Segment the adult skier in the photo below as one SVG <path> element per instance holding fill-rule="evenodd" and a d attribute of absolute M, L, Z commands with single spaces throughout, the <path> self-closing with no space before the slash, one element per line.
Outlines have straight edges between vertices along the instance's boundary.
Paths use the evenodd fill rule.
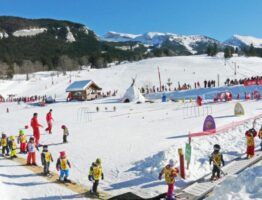
<path fill-rule="evenodd" d="M 50 135 L 52 132 L 52 119 L 53 121 L 52 113 L 52 109 L 50 109 L 46 116 L 46 119 L 48 127 L 44 130 L 49 132 Z"/>
<path fill-rule="evenodd" d="M 33 135 L 35 139 L 35 142 L 38 147 L 39 144 L 40 136 L 40 132 L 39 127 L 43 127 L 42 125 L 38 123 L 38 119 L 37 116 L 38 118 L 38 113 L 34 113 L 33 116 L 33 118 L 31 120 L 31 126 L 33 129 Z"/>

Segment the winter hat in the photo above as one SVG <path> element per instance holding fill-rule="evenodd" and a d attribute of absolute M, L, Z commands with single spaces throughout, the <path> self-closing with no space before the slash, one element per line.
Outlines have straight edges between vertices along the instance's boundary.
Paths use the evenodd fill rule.
<path fill-rule="evenodd" d="M 174 167 L 175 163 L 173 159 L 170 159 L 169 162 L 170 167 Z"/>
<path fill-rule="evenodd" d="M 215 144 L 213 148 L 215 148 L 213 149 L 219 151 L 220 149 L 220 145 L 219 144 Z"/>
<path fill-rule="evenodd" d="M 43 145 L 43 150 L 48 150 L 48 145 Z"/>
<path fill-rule="evenodd" d="M 101 159 L 99 158 L 96 159 L 96 164 L 100 164 L 99 165 L 101 164 Z"/>
<path fill-rule="evenodd" d="M 26 124 L 24 128 L 27 129 L 30 127 L 27 125 Z"/>
<path fill-rule="evenodd" d="M 34 141 L 34 137 L 30 137 L 29 141 Z"/>
<path fill-rule="evenodd" d="M 23 130 L 19 130 L 19 135 L 24 135 L 25 133 L 25 131 Z"/>
<path fill-rule="evenodd" d="M 61 151 L 63 152 L 60 152 L 60 157 L 65 157 L 66 155 L 65 151 Z"/>
<path fill-rule="evenodd" d="M 15 136 L 10 136 L 10 140 L 15 140 Z"/>
<path fill-rule="evenodd" d="M 4 133 L 2 133 L 2 138 L 6 138 L 6 134 Z"/>
<path fill-rule="evenodd" d="M 38 114 L 39 113 L 34 113 L 33 116 L 37 116 Z"/>

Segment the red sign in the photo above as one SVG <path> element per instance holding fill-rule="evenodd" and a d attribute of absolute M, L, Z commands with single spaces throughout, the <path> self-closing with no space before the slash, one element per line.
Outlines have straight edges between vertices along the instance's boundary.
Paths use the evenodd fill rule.
<path fill-rule="evenodd" d="M 262 85 L 262 80 L 251 80 L 247 81 L 244 81 L 244 86 L 258 85 Z"/>

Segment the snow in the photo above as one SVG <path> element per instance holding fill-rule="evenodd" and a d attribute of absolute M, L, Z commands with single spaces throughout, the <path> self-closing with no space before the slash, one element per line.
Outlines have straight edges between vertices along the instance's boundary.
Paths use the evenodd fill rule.
<path fill-rule="evenodd" d="M 206 200 L 220 200 L 241 199 L 252 199 L 257 200 L 261 199 L 262 195 L 262 187 L 261 189 L 262 181 L 262 161 L 255 166 L 247 169 L 243 172 L 238 175 L 231 176 L 227 177 L 225 181 L 219 186 L 216 188 L 210 197 L 206 198 Z"/>
<path fill-rule="evenodd" d="M 5 32 L 0 32 L 0 39 L 7 38 L 8 38 L 8 34 Z"/>
<path fill-rule="evenodd" d="M 119 33 L 111 31 L 110 31 L 106 33 L 103 39 L 107 40 L 108 41 L 120 42 L 124 42 L 129 41 L 141 35 L 128 34 L 124 33 Z"/>
<path fill-rule="evenodd" d="M 69 26 L 68 28 L 67 26 L 67 32 L 68 30 L 67 35 L 66 37 L 67 41 L 67 42 L 71 43 L 76 41 L 76 38 L 75 40 L 74 36 L 70 30 Z"/>
<path fill-rule="evenodd" d="M 74 193 L 67 189 L 58 185 L 54 184 L 43 178 L 33 173 L 22 166 L 10 160 L 5 159 L 1 157 L 0 160 L 1 171 L 0 176 L 1 177 L 0 184 L 0 188 L 1 200 L 20 199 L 26 200 L 56 199 L 75 199 L 73 198 L 82 199 L 86 199 L 81 197 L 79 194 Z"/>
<path fill-rule="evenodd" d="M 24 29 L 18 30 L 14 32 L 13 31 L 13 36 L 18 37 L 29 37 L 37 35 L 45 32 L 46 31 L 48 30 L 45 28 L 32 28 L 30 29 Z"/>
<path fill-rule="evenodd" d="M 137 104 L 133 103 L 124 104 L 120 102 L 130 84 L 131 77 L 136 77 L 136 87 L 159 85 L 157 67 L 159 66 L 163 83 L 171 78 L 175 87 L 179 83 L 193 83 L 200 80 L 202 86 L 203 80 L 216 80 L 218 72 L 220 76 L 220 86 L 228 78 L 241 78 L 254 75 L 261 75 L 262 58 L 233 57 L 225 62 L 221 56 L 212 57 L 202 56 L 197 56 L 157 58 L 144 60 L 138 62 L 121 64 L 104 69 L 90 69 L 72 72 L 64 76 L 55 72 L 39 72 L 30 75 L 30 80 L 26 81 L 25 75 L 16 75 L 13 80 L 1 80 L 0 89 L 0 95 L 15 94 L 19 96 L 38 95 L 56 96 L 58 102 L 44 107 L 21 103 L 0 103 L 0 117 L 1 121 L 0 130 L 9 135 L 18 135 L 19 128 L 29 125 L 34 112 L 39 112 L 39 122 L 46 127 L 45 115 L 52 108 L 54 117 L 53 132 L 50 136 L 42 128 L 40 144 L 48 144 L 55 161 L 59 155 L 59 152 L 65 150 L 72 165 L 70 172 L 71 179 L 90 188 L 91 184 L 88 180 L 88 170 L 90 165 L 97 157 L 101 157 L 105 178 L 98 187 L 113 195 L 119 194 L 130 191 L 147 198 L 165 192 L 166 188 L 165 182 L 157 180 L 157 176 L 161 168 L 172 158 L 178 160 L 177 149 L 186 147 L 187 133 L 201 131 L 207 112 L 207 106 L 215 119 L 216 125 L 220 127 L 233 122 L 243 120 L 261 113 L 262 105 L 261 101 L 240 101 L 245 109 L 245 115 L 237 117 L 233 116 L 235 104 L 239 101 L 233 101 L 225 103 L 210 104 L 206 106 L 200 107 L 197 115 L 190 115 L 190 107 L 194 108 L 194 103 L 170 102 L 162 103 L 159 97 L 154 98 L 154 103 Z M 218 135 L 193 138 L 192 143 L 192 158 L 186 181 L 177 180 L 177 187 L 182 187 L 188 182 L 196 179 L 210 172 L 208 157 L 212 151 L 212 147 L 216 143 L 220 144 L 226 163 L 235 158 L 245 153 L 245 142 L 244 131 L 252 126 L 252 120 L 243 125 Z M 1 166 L 1 172 L 6 176 L 10 175 L 9 181 L 6 177 L 0 179 L 1 189 L 7 187 L 8 192 L 2 194 L 8 197 L 16 199 L 12 191 L 19 189 L 18 196 L 25 188 L 25 193 L 30 190 L 30 197 L 23 198 L 37 198 L 41 195 L 51 196 L 57 196 L 63 193 L 60 189 L 48 189 L 44 188 L 46 184 L 37 184 L 30 178 L 36 178 L 38 182 L 43 180 L 37 176 L 22 177 L 17 180 L 16 174 L 31 174 L 22 167 L 15 167 Z M 104 91 L 111 90 L 118 90 L 118 96 L 83 102 L 65 102 L 66 94 L 65 90 L 69 84 L 69 79 L 73 81 L 93 79 Z M 70 133 L 67 144 L 62 144 L 62 134 L 61 125 L 67 125 Z M 5 182 L 20 183 L 29 183 L 27 188 L 16 184 L 14 189 L 12 185 Z M 238 63 L 237 75 L 234 75 L 233 62 Z M 2 165 L 16 165 L 12 161 L 4 160 Z M 256 129 L 260 128 L 262 120 L 257 121 Z M 33 134 L 31 128 L 26 131 L 28 136 Z M 68 200 L 73 194 L 66 190 L 65 195 L 69 195 Z M 196 96 L 201 90 L 191 90 Z M 54 163 L 51 163 L 51 170 L 56 171 Z M 37 153 L 37 162 L 40 163 L 40 153 Z M 215 91 L 206 88 L 206 93 Z M 259 138 L 254 141 L 259 145 Z M 6 108 L 9 108 L 9 113 L 6 113 Z M 185 112 L 190 116 L 184 116 Z M 100 108 L 98 113 L 96 107 Z"/>
<path fill-rule="evenodd" d="M 83 80 L 81 81 L 76 81 L 74 82 L 69 86 L 68 87 L 66 90 L 67 92 L 78 91 L 84 90 L 91 82 L 92 84 L 92 81 L 90 80 Z"/>
<path fill-rule="evenodd" d="M 235 35 L 233 36 L 229 39 L 224 42 L 227 44 L 228 44 L 236 46 L 243 46 L 243 44 L 247 46 L 250 46 L 252 43 L 254 47 L 258 48 L 262 48 L 262 40 L 261 38 L 257 38 L 252 36 L 247 36 Z"/>

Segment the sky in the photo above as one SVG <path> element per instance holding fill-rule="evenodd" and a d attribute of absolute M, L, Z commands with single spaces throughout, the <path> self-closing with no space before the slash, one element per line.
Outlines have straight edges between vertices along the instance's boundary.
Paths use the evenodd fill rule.
<path fill-rule="evenodd" d="M 186 35 L 197 34 L 206 35 L 217 39 L 223 41 L 235 34 L 244 35 L 250 35 L 262 38 L 262 0 L 0 0 L 0 15 L 16 16 L 28 18 L 48 18 L 68 20 L 84 24 L 101 36 L 110 31 L 138 34 L 149 32 L 166 32 Z"/>

